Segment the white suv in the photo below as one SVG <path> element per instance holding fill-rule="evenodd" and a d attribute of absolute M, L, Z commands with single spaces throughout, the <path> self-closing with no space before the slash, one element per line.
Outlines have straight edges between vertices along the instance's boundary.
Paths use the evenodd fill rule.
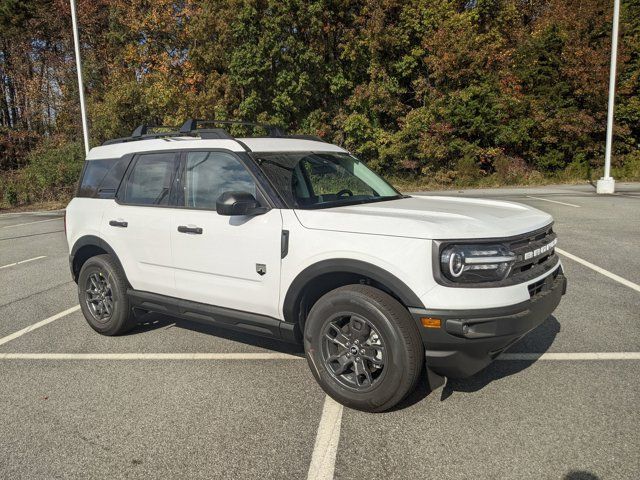
<path fill-rule="evenodd" d="M 268 125 L 266 137 L 233 138 L 226 130 L 201 126 L 231 123 L 188 120 L 178 132 L 159 132 L 140 126 L 131 137 L 113 140 L 89 151 L 77 193 L 66 209 L 66 227 L 72 275 L 78 285 L 81 308 L 90 326 L 103 335 L 120 335 L 135 326 L 138 313 L 152 311 L 295 342 L 302 341 L 312 373 L 327 394 L 347 406 L 368 411 L 382 411 L 396 405 L 415 387 L 424 366 L 432 389 L 440 385 L 445 377 L 471 376 L 550 315 L 566 290 L 566 280 L 554 249 L 556 240 L 550 215 L 524 205 L 498 201 L 438 196 L 404 196 L 342 148 L 312 137 L 288 136 Z"/>

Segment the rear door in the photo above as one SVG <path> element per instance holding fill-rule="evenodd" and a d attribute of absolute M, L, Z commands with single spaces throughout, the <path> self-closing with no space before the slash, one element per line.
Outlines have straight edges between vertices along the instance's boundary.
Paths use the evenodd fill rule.
<path fill-rule="evenodd" d="M 102 236 L 116 252 L 134 289 L 166 295 L 175 295 L 175 282 L 173 272 L 170 228 L 171 224 L 171 203 L 178 165 L 178 155 L 173 152 L 138 154 L 133 160 L 118 191 L 116 198 L 106 210 L 103 216 Z"/>
<path fill-rule="evenodd" d="M 265 214 L 253 216 L 221 216 L 216 211 L 216 200 L 224 191 L 242 191 L 251 193 L 266 206 L 266 200 L 254 178 L 239 157 L 229 151 L 184 151 L 178 190 L 177 201 L 180 206 L 173 211 L 171 229 L 177 297 L 212 305 L 278 317 L 281 250 L 282 220 L 280 210 L 272 209 Z"/>

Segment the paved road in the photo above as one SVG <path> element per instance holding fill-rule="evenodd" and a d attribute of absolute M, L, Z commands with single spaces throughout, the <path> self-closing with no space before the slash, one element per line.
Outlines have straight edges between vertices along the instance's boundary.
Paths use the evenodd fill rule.
<path fill-rule="evenodd" d="M 580 480 L 637 478 L 640 470 L 639 353 L 622 360 L 577 360 L 499 361 L 471 379 L 451 381 L 440 391 L 428 393 L 424 385 L 395 411 L 374 415 L 332 407 L 312 377 L 298 347 L 206 327 L 159 315 L 147 315 L 133 333 L 112 339 L 96 335 L 77 310 L 20 336 L 9 336 L 77 305 L 76 288 L 69 275 L 61 214 L 0 214 L 0 478 L 307 478 L 310 470 L 318 478 L 358 479 L 373 478 L 540 478 Z M 619 185 L 620 195 L 597 197 L 589 186 L 447 192 L 454 195 L 479 196 L 526 203 L 555 215 L 560 249 L 636 284 L 640 284 L 640 184 Z M 640 292 L 565 256 L 563 262 L 570 281 L 569 292 L 552 317 L 511 349 L 509 353 L 557 353 L 640 352 Z M 205 358 L 190 358 L 189 353 L 206 353 Z"/>

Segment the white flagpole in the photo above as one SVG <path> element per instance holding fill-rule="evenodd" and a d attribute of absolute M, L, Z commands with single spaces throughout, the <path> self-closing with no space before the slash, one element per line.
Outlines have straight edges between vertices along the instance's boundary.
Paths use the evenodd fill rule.
<path fill-rule="evenodd" d="M 601 179 L 597 181 L 597 193 L 614 193 L 615 189 L 615 180 L 610 176 L 614 114 L 615 91 L 617 58 L 618 34 L 620 0 L 614 0 L 614 8 L 612 34 L 609 87 L 608 106 L 606 144 L 604 175 Z"/>
<path fill-rule="evenodd" d="M 81 114 L 85 151 L 87 155 L 89 152 L 89 136 L 84 95 L 84 88 L 81 63 L 79 38 L 77 24 L 75 0 L 70 0 L 72 21 L 73 32 L 77 72 L 79 93 Z"/>

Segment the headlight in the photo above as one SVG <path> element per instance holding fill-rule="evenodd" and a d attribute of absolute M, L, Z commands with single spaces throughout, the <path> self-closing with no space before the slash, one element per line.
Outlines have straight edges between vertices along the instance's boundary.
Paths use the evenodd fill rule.
<path fill-rule="evenodd" d="M 455 283 L 472 283 L 498 281 L 503 280 L 509 273 L 512 265 L 516 258 L 515 254 L 502 245 L 488 245 L 479 244 L 475 245 L 450 245 L 443 250 L 440 257 L 441 270 L 445 277 Z"/>

